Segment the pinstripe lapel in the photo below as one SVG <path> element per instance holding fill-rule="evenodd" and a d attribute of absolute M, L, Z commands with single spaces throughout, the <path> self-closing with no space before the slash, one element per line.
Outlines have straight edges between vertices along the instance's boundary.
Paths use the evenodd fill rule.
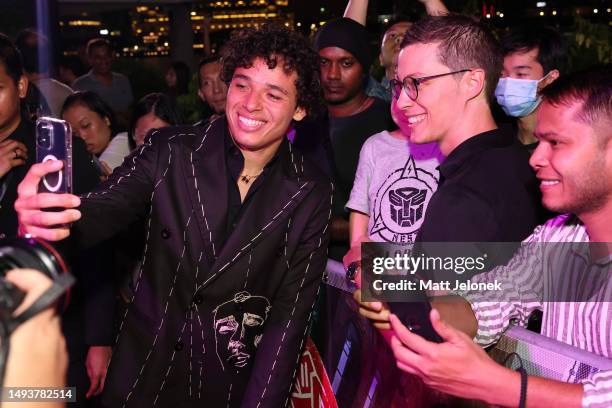
<path fill-rule="evenodd" d="M 279 225 L 284 224 L 294 209 L 314 187 L 314 182 L 305 180 L 300 180 L 296 175 L 297 168 L 293 162 L 288 141 L 281 144 L 280 165 L 276 166 L 263 183 L 237 224 L 232 233 L 228 238 L 223 248 L 211 270 L 212 274 L 202 287 L 208 285 L 242 256 L 264 239 L 267 234 Z"/>
<path fill-rule="evenodd" d="M 215 260 L 219 256 L 227 212 L 227 180 L 224 150 L 224 132 L 226 132 L 226 123 L 224 118 L 220 118 L 206 125 L 201 127 L 201 131 L 193 141 L 193 145 L 185 145 L 182 160 L 186 186 L 196 217 L 199 230 L 204 242 L 210 243 L 204 249 L 208 259 Z"/>

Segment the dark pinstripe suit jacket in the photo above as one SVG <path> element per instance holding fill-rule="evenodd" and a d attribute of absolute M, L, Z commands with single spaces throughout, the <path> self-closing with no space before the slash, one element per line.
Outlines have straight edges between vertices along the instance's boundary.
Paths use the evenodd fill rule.
<path fill-rule="evenodd" d="M 219 242 L 226 225 L 227 199 L 227 180 L 223 139 L 228 126 L 222 117 L 207 126 L 167 128 L 154 133 L 144 146 L 135 151 L 101 188 L 85 197 L 82 204 L 83 218 L 74 227 L 73 238 L 83 244 L 89 244 L 113 235 L 138 218 L 146 217 L 146 244 L 134 296 L 122 320 L 106 383 L 105 402 L 111 407 L 192 406 L 221 407 L 231 406 L 278 407 L 286 404 L 326 260 L 332 187 L 328 179 L 285 141 L 280 147 L 279 162 L 268 175 L 222 247 Z"/>

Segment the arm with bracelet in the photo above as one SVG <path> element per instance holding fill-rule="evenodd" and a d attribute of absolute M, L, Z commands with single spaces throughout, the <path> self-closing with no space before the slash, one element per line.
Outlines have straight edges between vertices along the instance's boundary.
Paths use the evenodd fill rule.
<path fill-rule="evenodd" d="M 389 318 L 394 334 L 391 344 L 399 368 L 422 378 L 427 385 L 446 393 L 464 398 L 481 400 L 494 405 L 523 407 L 553 405 L 563 407 L 580 407 L 583 396 L 583 385 L 565 383 L 534 376 L 528 376 L 525 370 L 514 371 L 499 364 L 489 357 L 482 348 L 496 342 L 513 321 L 525 325 L 530 312 L 542 307 L 542 292 L 541 277 L 543 273 L 540 246 L 528 245 L 545 240 L 542 229 L 538 227 L 508 264 L 476 276 L 473 280 L 481 282 L 497 280 L 502 282 L 503 291 L 491 299 L 485 297 L 489 292 L 471 292 L 431 299 L 432 309 L 430 316 L 432 326 L 444 341 L 438 345 L 410 332 L 394 314 Z M 533 277 L 532 281 L 524 278 L 525 273 Z"/>

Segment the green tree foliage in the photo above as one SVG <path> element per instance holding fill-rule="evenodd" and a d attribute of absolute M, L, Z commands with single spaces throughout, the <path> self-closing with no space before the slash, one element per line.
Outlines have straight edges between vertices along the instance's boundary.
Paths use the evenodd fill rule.
<path fill-rule="evenodd" d="M 612 39 L 612 31 L 607 24 L 593 22 L 576 15 L 574 27 L 568 38 L 569 44 L 569 61 L 571 71 L 575 71 L 589 67 L 598 64 L 612 63 L 612 48 L 610 40 Z"/>

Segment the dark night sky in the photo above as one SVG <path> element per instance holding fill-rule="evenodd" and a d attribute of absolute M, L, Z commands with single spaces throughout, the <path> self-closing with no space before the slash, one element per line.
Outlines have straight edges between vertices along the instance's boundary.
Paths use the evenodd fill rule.
<path fill-rule="evenodd" d="M 506 26 L 527 20 L 530 13 L 532 19 L 554 25 L 561 25 L 567 29 L 572 25 L 573 19 L 571 9 L 577 6 L 583 7 L 588 17 L 597 21 L 607 24 L 612 14 L 605 11 L 612 6 L 612 0 L 546 0 L 548 14 L 554 8 L 565 9 L 569 12 L 563 20 L 560 13 L 558 18 L 547 17 L 540 19 L 536 14 L 536 0 L 444 0 L 451 11 L 460 12 L 468 10 L 479 12 L 484 2 L 504 12 L 505 16 L 504 20 L 490 21 L 497 26 Z M 307 31 L 311 23 L 317 23 L 321 21 L 341 16 L 348 0 L 290 0 L 290 8 L 294 10 L 296 22 L 302 22 L 303 31 Z M 0 0 L 0 31 L 13 36 L 21 28 L 35 25 L 35 0 Z M 368 27 L 373 31 L 379 31 L 381 27 L 377 27 L 375 23 L 375 16 L 379 14 L 390 14 L 398 10 L 403 14 L 413 18 L 424 12 L 424 8 L 419 0 L 370 0 Z M 86 9 L 93 11 L 102 9 L 101 5 L 86 2 L 80 6 L 72 3 L 60 4 L 59 14 L 65 13 L 74 14 L 75 8 L 79 10 Z M 600 12 L 596 15 L 592 14 L 592 8 L 599 8 Z M 147 3 L 140 1 L 134 1 L 132 5 Z M 324 13 L 320 12 L 321 6 L 325 9 Z M 203 4 L 203 0 L 193 2 Z M 123 9 L 128 5 L 122 4 Z"/>

